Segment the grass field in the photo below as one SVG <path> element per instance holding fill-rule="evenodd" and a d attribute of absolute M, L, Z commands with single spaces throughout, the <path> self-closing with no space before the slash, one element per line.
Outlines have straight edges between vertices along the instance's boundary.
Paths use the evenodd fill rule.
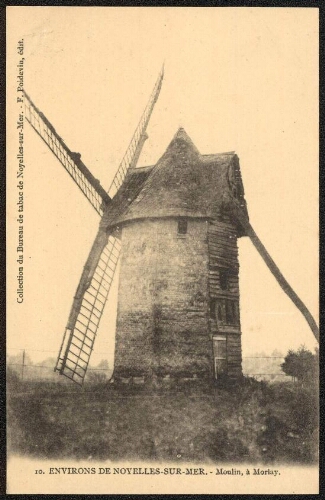
<path fill-rule="evenodd" d="M 41 382 L 16 382 L 9 385 L 8 394 L 8 451 L 40 458 L 66 458 L 104 460 L 151 460 L 228 463 L 292 463 L 309 464 L 317 462 L 318 396 L 315 388 L 303 388 L 291 383 L 268 384 L 245 379 L 241 384 L 230 387 L 209 387 L 202 382 L 178 383 L 171 387 L 122 386 L 106 383 L 87 385 L 82 389 L 72 385 Z"/>

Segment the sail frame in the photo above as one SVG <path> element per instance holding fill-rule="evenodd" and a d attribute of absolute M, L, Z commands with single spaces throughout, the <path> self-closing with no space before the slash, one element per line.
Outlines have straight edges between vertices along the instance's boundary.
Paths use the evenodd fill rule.
<path fill-rule="evenodd" d="M 24 93 L 25 118 L 36 132 L 47 145 L 54 154 L 100 216 L 103 215 L 105 207 L 111 200 L 109 196 L 96 178 L 91 173 L 81 160 L 79 154 L 71 151 L 58 134 L 53 126 L 45 116 L 36 106 L 26 92 Z"/>
<path fill-rule="evenodd" d="M 99 326 L 118 262 L 121 245 L 119 239 L 112 235 L 107 235 L 100 229 L 91 250 L 75 296 L 54 371 L 58 372 L 80 385 L 83 385 Z"/>

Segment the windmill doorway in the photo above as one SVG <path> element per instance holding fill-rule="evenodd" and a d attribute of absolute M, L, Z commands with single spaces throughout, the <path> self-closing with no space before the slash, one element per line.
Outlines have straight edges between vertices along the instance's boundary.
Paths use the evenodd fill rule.
<path fill-rule="evenodd" d="M 215 378 L 218 379 L 225 377 L 227 374 L 227 340 L 226 335 L 217 335 L 213 337 L 213 346 L 214 366 L 214 370 Z"/>

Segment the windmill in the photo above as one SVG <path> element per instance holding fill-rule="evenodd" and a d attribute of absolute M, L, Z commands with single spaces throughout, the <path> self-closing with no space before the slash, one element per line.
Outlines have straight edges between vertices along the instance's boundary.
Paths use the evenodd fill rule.
<path fill-rule="evenodd" d="M 318 328 L 309 311 L 282 275 L 257 236 L 249 221 L 238 159 L 234 152 L 211 155 L 201 155 L 183 128 L 179 129 L 164 154 L 155 166 L 138 168 L 137 163 L 147 136 L 146 130 L 161 89 L 164 73 L 162 68 L 143 114 L 108 191 L 104 189 L 81 160 L 80 154 L 71 151 L 42 112 L 38 108 L 24 91 L 25 118 L 58 159 L 97 212 L 101 218 L 98 231 L 83 270 L 74 298 L 55 368 L 61 374 L 81 385 L 84 381 L 102 315 L 113 279 L 123 242 L 119 291 L 114 374 L 118 377 L 159 374 L 182 373 L 237 377 L 241 375 L 241 337 L 239 311 L 238 262 L 237 237 L 248 236 L 283 289 L 303 314 L 318 341 Z"/>

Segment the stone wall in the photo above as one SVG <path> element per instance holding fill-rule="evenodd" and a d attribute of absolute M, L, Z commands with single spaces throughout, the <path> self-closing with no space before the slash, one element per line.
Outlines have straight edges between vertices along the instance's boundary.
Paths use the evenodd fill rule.
<path fill-rule="evenodd" d="M 165 218 L 130 222 L 122 227 L 122 248 L 116 336 L 115 363 L 115 375 L 170 374 L 184 373 L 213 375 L 212 343 L 209 328 L 208 245 L 207 237 L 208 222 L 202 219 L 188 219 L 187 235 L 178 235 L 178 218 Z"/>

